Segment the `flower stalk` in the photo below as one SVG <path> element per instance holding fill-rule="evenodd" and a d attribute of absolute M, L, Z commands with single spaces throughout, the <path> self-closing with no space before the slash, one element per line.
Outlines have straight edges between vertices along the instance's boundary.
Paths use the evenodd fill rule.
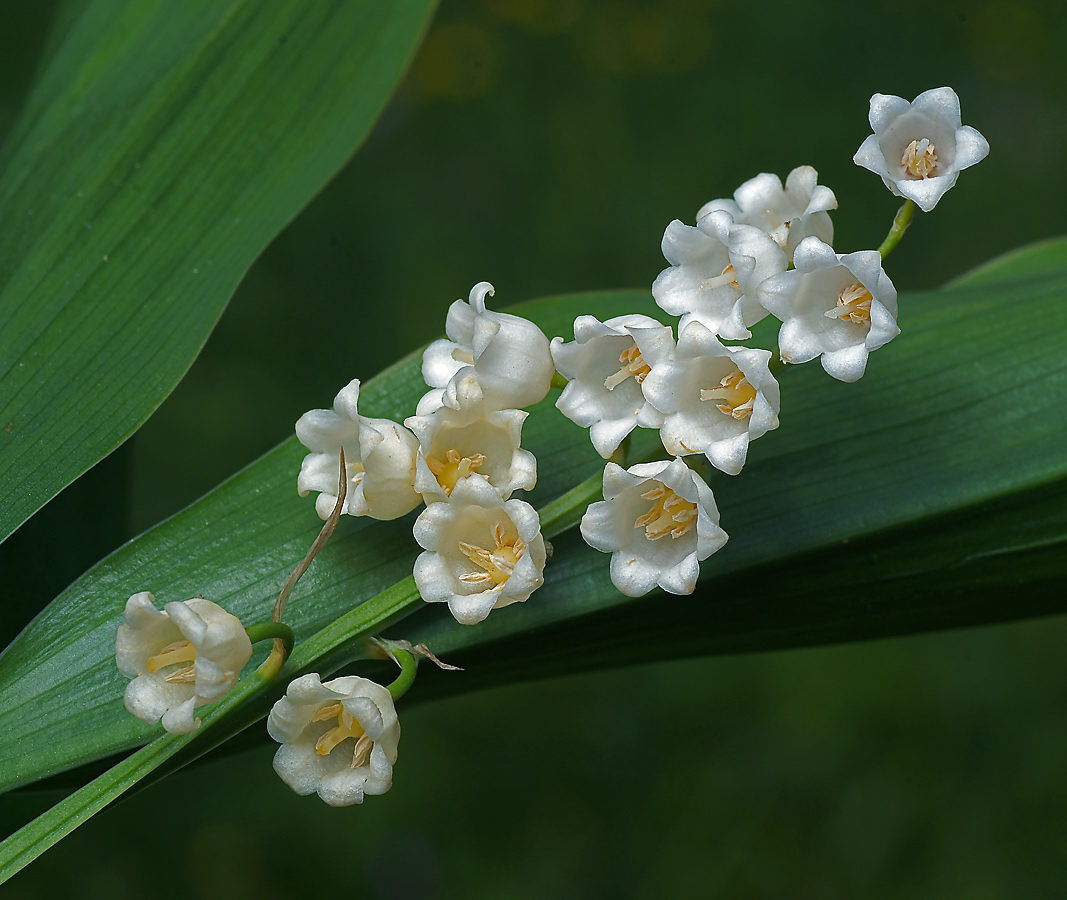
<path fill-rule="evenodd" d="M 878 249 L 878 252 L 883 260 L 898 244 L 911 223 L 916 207 L 916 203 L 908 198 L 895 215 L 892 225 L 886 237 Z"/>

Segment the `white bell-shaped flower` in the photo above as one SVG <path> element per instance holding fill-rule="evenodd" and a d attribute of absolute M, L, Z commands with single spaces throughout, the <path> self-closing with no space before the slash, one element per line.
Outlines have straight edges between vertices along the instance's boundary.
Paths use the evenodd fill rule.
<path fill-rule="evenodd" d="M 896 290 L 881 266 L 881 257 L 877 251 L 862 251 L 841 255 L 813 236 L 802 242 L 794 255 L 796 268 L 769 279 L 760 288 L 761 301 L 783 324 L 779 334 L 779 352 L 783 362 L 799 364 L 820 357 L 823 368 L 834 378 L 847 382 L 857 381 L 864 373 L 869 353 L 898 335 Z"/>
<path fill-rule="evenodd" d="M 328 518 L 337 500 L 340 451 L 343 446 L 348 477 L 348 488 L 342 512 L 355 516 L 368 516 L 375 519 L 388 520 L 402 516 L 420 504 L 421 498 L 414 486 L 419 443 L 417 438 L 402 425 L 387 419 L 365 417 L 358 413 L 359 381 L 354 379 L 336 395 L 333 410 L 310 410 L 296 422 L 296 436 L 311 452 L 304 458 L 298 478 L 298 491 L 302 497 L 310 491 L 319 491 L 315 510 L 322 519 Z"/>
<path fill-rule="evenodd" d="M 446 319 L 447 338 L 431 343 L 424 352 L 422 371 L 426 385 L 443 390 L 440 402 L 455 410 L 481 404 L 488 410 L 529 407 L 547 396 L 554 370 L 547 337 L 537 326 L 523 318 L 486 309 L 485 298 L 494 294 L 493 285 L 482 281 L 471 290 L 469 303 L 458 299 L 450 306 Z"/>
<path fill-rule="evenodd" d="M 555 404 L 562 413 L 581 427 L 589 428 L 592 444 L 602 457 L 609 458 L 635 426 L 658 428 L 663 422 L 663 415 L 647 402 L 640 386 L 655 362 L 674 348 L 673 330 L 649 317 L 635 314 L 616 317 L 602 323 L 593 316 L 579 316 L 574 323 L 575 341 L 565 343 L 562 338 L 554 338 L 550 347 L 557 370 L 570 380 Z"/>
<path fill-rule="evenodd" d="M 660 307 L 670 314 L 682 317 L 680 328 L 695 320 L 728 340 L 751 338 L 750 327 L 769 314 L 759 305 L 756 289 L 764 279 L 787 268 L 788 260 L 784 251 L 764 230 L 753 226 L 734 223 L 731 214 L 724 210 L 715 210 L 702 217 L 694 228 L 676 220 L 668 225 L 662 241 L 662 252 L 672 266 L 659 274 L 652 287 L 653 296 Z"/>
<path fill-rule="evenodd" d="M 547 555 L 537 512 L 527 503 L 514 499 L 505 501 L 485 478 L 475 474 L 459 480 L 447 503 L 431 503 L 416 520 L 413 531 L 416 541 L 426 550 L 416 560 L 413 573 L 415 582 L 423 599 L 428 602 L 446 602 L 457 621 L 463 624 L 475 624 L 485 619 L 492 610 L 526 600 L 543 582 L 543 571 Z"/>
<path fill-rule="evenodd" d="M 508 499 L 515 490 L 531 490 L 536 484 L 537 464 L 533 454 L 520 448 L 521 430 L 528 413 L 515 409 L 486 412 L 480 408 L 458 411 L 443 406 L 431 414 L 411 417 L 404 424 L 413 431 L 421 445 L 416 464 L 415 487 L 427 504 L 447 500 L 459 480 L 474 472 L 486 478 L 503 499 Z"/>
<path fill-rule="evenodd" d="M 267 730 L 272 738 L 282 744 L 274 756 L 274 769 L 286 784 L 301 797 L 315 792 L 327 804 L 338 807 L 361 803 L 366 795 L 381 795 L 391 788 L 393 767 L 396 763 L 400 728 L 393 700 L 386 688 L 359 676 L 345 676 L 322 683 L 318 674 L 310 673 L 293 680 L 288 687 L 285 696 L 276 702 L 267 720 Z"/>
<path fill-rule="evenodd" d="M 694 320 L 681 330 L 675 354 L 654 366 L 642 385 L 647 399 L 665 415 L 660 433 L 665 449 L 674 457 L 703 452 L 714 467 L 732 475 L 739 473 L 746 459 L 749 443 L 779 425 L 780 394 L 778 384 L 769 371 L 770 352 L 755 348 L 724 346 L 709 329 Z"/>
<path fill-rule="evenodd" d="M 914 201 L 924 212 L 932 211 L 941 198 L 956 182 L 960 171 L 981 161 L 989 152 L 988 142 L 975 128 L 962 125 L 959 98 L 951 87 L 942 87 L 922 92 L 912 103 L 894 95 L 874 94 L 870 101 L 869 121 L 874 133 L 866 138 L 853 157 L 855 163 L 879 175 L 892 194 Z"/>
<path fill-rule="evenodd" d="M 119 626 L 116 638 L 116 664 L 120 671 L 133 679 L 126 689 L 124 699 L 126 707 L 137 718 L 152 724 L 160 721 L 166 731 L 180 735 L 196 730 L 201 722 L 193 713 L 196 707 L 219 699 L 232 689 L 251 656 L 252 645 L 240 620 L 214 603 L 202 598 L 167 603 L 163 611 L 157 610 L 152 593 L 140 592 L 130 597 L 125 607 L 125 623 Z"/>
<path fill-rule="evenodd" d="M 612 582 L 623 594 L 633 597 L 640 596 L 657 587 L 674 594 L 691 594 L 695 588 L 699 572 L 699 563 L 725 545 L 728 536 L 719 525 L 719 514 L 711 489 L 681 458 L 635 465 L 626 470 L 612 463 L 606 465 L 603 481 L 604 501 L 591 503 L 581 521 L 581 533 L 588 544 L 598 550 L 611 553 L 610 574 Z"/>
<path fill-rule="evenodd" d="M 784 188 L 778 176 L 770 173 L 762 173 L 745 182 L 734 192 L 733 199 L 715 199 L 704 205 L 698 212 L 698 219 L 716 210 L 725 210 L 731 214 L 735 223 L 754 226 L 763 230 L 783 249 L 791 261 L 796 247 L 803 238 L 812 235 L 832 244 L 833 226 L 828 212 L 838 207 L 837 198 L 829 188 L 817 183 L 818 175 L 812 166 L 799 166 L 788 174 Z"/>

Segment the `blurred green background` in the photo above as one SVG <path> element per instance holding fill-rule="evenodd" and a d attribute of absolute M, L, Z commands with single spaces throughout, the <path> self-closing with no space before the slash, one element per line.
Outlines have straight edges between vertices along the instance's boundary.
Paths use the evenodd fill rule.
<path fill-rule="evenodd" d="M 349 378 L 365 378 L 441 332 L 447 305 L 481 279 L 494 282 L 498 306 L 551 293 L 648 285 L 663 266 L 659 238 L 671 218 L 691 222 L 698 207 L 758 173 L 812 164 L 838 197 L 835 247 L 841 252 L 878 246 L 898 205 L 875 176 L 852 165 L 851 156 L 868 132 L 867 101 L 875 90 L 907 97 L 947 83 L 961 96 L 964 122 L 983 131 L 993 150 L 929 216 L 921 216 L 886 266 L 899 290 L 933 287 L 998 253 L 1060 232 L 1067 193 L 1067 18 L 1060 3 L 951 2 L 910 9 L 895 2 L 809 4 L 599 0 L 469 0 L 444 4 L 414 66 L 366 146 L 254 265 L 188 377 L 132 441 L 93 474 L 129 491 L 128 520 L 103 533 L 103 552 L 186 505 L 285 437 L 302 411 L 327 404 Z M 800 652 L 667 663 L 501 688 L 401 710 L 404 734 L 393 791 L 356 809 L 334 810 L 290 794 L 269 769 L 269 747 L 198 766 L 103 813 L 5 885 L 3 897 L 300 897 L 338 893 L 385 898 L 693 897 L 968 898 L 1067 897 L 1067 674 L 1063 666 L 1067 620 L 1057 618 L 1003 627 Z M 0 12 L 0 129 L 7 130 L 28 88 L 54 5 L 7 3 Z M 40 792 L 0 798 L 0 815 L 13 822 L 60 796 Z M 31 573 L 53 595 L 92 561 L 74 559 L 69 568 Z"/>

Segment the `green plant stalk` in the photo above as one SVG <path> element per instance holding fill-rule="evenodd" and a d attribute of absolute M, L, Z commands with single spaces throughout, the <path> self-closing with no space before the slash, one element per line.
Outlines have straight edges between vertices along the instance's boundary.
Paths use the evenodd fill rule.
<path fill-rule="evenodd" d="M 186 735 L 167 734 L 149 743 L 45 812 L 0 843 L 0 885 L 133 786 L 191 745 L 196 746 L 174 769 L 193 760 L 229 739 L 260 717 L 258 704 L 248 702 L 264 695 L 275 679 L 254 671 L 241 679 L 237 686 L 202 716 L 201 729 Z M 331 672 L 366 656 L 364 638 L 407 616 L 422 601 L 411 575 L 350 611 L 300 644 L 288 658 L 282 671 L 286 681 L 304 672 L 316 670 Z M 543 534 L 550 538 L 578 523 L 587 504 L 599 498 L 602 476 L 599 472 L 545 506 L 541 514 Z M 402 671 L 389 690 L 399 697 L 414 678 L 416 661 L 407 654 L 400 661 Z M 284 636 L 255 630 L 270 629 L 271 622 L 248 629 L 257 633 L 257 640 Z M 252 716 L 232 715 L 243 707 L 256 711 Z"/>
<path fill-rule="evenodd" d="M 900 241 L 910 224 L 917 205 L 911 200 L 906 200 L 895 216 L 891 227 L 886 237 L 878 249 L 879 254 L 884 260 Z"/>

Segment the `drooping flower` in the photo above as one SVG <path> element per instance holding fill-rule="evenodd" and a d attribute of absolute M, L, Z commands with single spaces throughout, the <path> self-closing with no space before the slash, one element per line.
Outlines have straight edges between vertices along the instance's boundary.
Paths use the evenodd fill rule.
<path fill-rule="evenodd" d="M 796 268 L 769 279 L 760 288 L 761 301 L 783 324 L 779 334 L 779 351 L 783 362 L 799 364 L 819 357 L 826 372 L 841 381 L 854 382 L 863 375 L 869 353 L 882 346 L 901 332 L 896 323 L 897 297 L 895 288 L 881 266 L 881 257 L 877 251 L 862 251 L 841 255 L 813 236 L 802 242 L 795 254 Z"/>
<path fill-rule="evenodd" d="M 528 413 L 517 409 L 510 409 L 487 412 L 480 408 L 458 411 L 443 407 L 430 414 L 412 417 L 404 421 L 420 441 L 420 451 L 416 464 L 415 488 L 427 504 L 447 500 L 458 481 L 472 473 L 487 478 L 503 499 L 508 499 L 515 490 L 531 490 L 536 484 L 537 464 L 533 454 L 520 448 L 521 430 Z"/>
<path fill-rule="evenodd" d="M 725 346 L 700 322 L 692 321 L 681 330 L 676 351 L 672 356 L 657 362 L 643 383 L 645 397 L 665 415 L 660 435 L 667 452 L 677 457 L 702 452 L 716 468 L 733 475 L 742 470 L 750 441 L 779 426 L 780 388 L 769 370 L 770 351 L 755 348 Z"/>
<path fill-rule="evenodd" d="M 133 679 L 126 689 L 124 699 L 126 707 L 137 718 L 152 724 L 160 721 L 166 731 L 180 735 L 196 730 L 201 722 L 193 713 L 196 707 L 219 699 L 232 689 L 252 654 L 252 645 L 240 620 L 214 603 L 202 598 L 166 603 L 163 611 L 157 610 L 152 593 L 140 592 L 130 596 L 125 608 L 125 624 L 119 626 L 116 638 L 116 664 L 120 671 Z"/>
<path fill-rule="evenodd" d="M 725 210 L 731 214 L 735 223 L 754 226 L 763 230 L 783 249 L 791 261 L 796 247 L 805 236 L 814 235 L 828 243 L 832 243 L 834 229 L 828 213 L 839 205 L 834 194 L 828 187 L 817 184 L 818 173 L 812 166 L 799 166 L 788 174 L 784 188 L 778 176 L 770 173 L 762 173 L 745 182 L 734 192 L 733 199 L 715 199 L 704 205 L 697 214 L 698 219 L 716 210 Z"/>
<path fill-rule="evenodd" d="M 554 338 L 551 347 L 554 362 L 559 372 L 570 380 L 555 404 L 564 415 L 582 427 L 589 428 L 592 444 L 602 457 L 609 458 L 635 426 L 658 428 L 662 423 L 662 414 L 646 401 L 640 386 L 653 363 L 674 348 L 673 330 L 644 315 L 624 315 L 601 322 L 592 316 L 579 316 L 574 323 L 575 341 L 566 343 L 560 338 Z"/>
<path fill-rule="evenodd" d="M 547 338 L 537 326 L 522 317 L 486 310 L 485 297 L 494 295 L 494 288 L 488 282 L 481 282 L 472 289 L 468 303 L 458 299 L 450 306 L 446 319 L 447 338 L 431 343 L 424 352 L 422 369 L 425 382 L 432 388 L 443 389 L 439 402 L 455 410 L 481 405 L 487 410 L 524 408 L 539 402 L 547 395 L 554 372 Z"/>
<path fill-rule="evenodd" d="M 311 452 L 304 458 L 298 478 L 298 491 L 302 497 L 310 491 L 320 492 L 316 500 L 316 511 L 322 519 L 328 518 L 336 503 L 339 472 L 339 454 L 343 446 L 349 482 L 342 513 L 387 520 L 404 515 L 421 503 L 421 498 L 414 486 L 418 439 L 403 426 L 390 420 L 363 416 L 358 413 L 359 381 L 354 379 L 336 395 L 333 410 L 310 410 L 296 422 L 297 437 Z"/>
<path fill-rule="evenodd" d="M 661 272 L 653 284 L 652 293 L 658 305 L 668 313 L 682 317 L 680 330 L 691 321 L 699 321 L 707 328 L 727 339 L 745 339 L 751 337 L 750 327 L 768 315 L 757 300 L 756 289 L 764 279 L 787 268 L 788 260 L 784 252 L 766 232 L 754 226 L 735 224 L 730 213 L 724 210 L 715 210 L 702 217 L 694 228 L 676 220 L 669 224 L 663 236 L 662 252 L 672 266 Z"/>
<path fill-rule="evenodd" d="M 492 610 L 526 600 L 543 582 L 543 571 L 547 555 L 536 509 L 523 501 L 513 499 L 505 501 L 485 478 L 472 476 L 458 481 L 447 502 L 430 504 L 416 520 L 413 531 L 416 541 L 426 550 L 416 559 L 413 575 L 422 599 L 428 602 L 446 602 L 457 621 L 463 624 L 475 624 L 485 619 Z"/>
<path fill-rule="evenodd" d="M 922 92 L 912 103 L 894 95 L 874 94 L 870 101 L 869 121 L 874 133 L 866 138 L 853 157 L 855 163 L 879 175 L 892 194 L 914 201 L 924 212 L 932 211 L 940 199 L 956 182 L 960 171 L 981 161 L 989 152 L 988 142 L 975 128 L 962 125 L 959 98 L 949 86 Z"/>
<path fill-rule="evenodd" d="M 626 470 L 609 462 L 604 471 L 603 494 L 606 500 L 590 504 L 581 522 L 581 533 L 588 544 L 598 550 L 611 553 L 610 570 L 611 580 L 621 593 L 632 597 L 641 596 L 657 586 L 672 594 L 689 594 L 694 590 L 699 573 L 699 563 L 725 545 L 728 536 L 719 525 L 719 514 L 711 489 L 681 458 L 635 465 Z"/>
<path fill-rule="evenodd" d="M 322 683 L 318 674 L 310 673 L 293 680 L 288 687 L 285 696 L 276 702 L 267 720 L 268 734 L 282 745 L 275 754 L 273 765 L 276 772 L 291 789 L 301 796 L 317 793 L 328 805 L 339 807 L 361 803 L 365 795 L 383 794 L 391 787 L 393 766 L 396 762 L 400 727 L 392 698 L 387 689 L 370 680 L 356 676 L 345 676 Z"/>

